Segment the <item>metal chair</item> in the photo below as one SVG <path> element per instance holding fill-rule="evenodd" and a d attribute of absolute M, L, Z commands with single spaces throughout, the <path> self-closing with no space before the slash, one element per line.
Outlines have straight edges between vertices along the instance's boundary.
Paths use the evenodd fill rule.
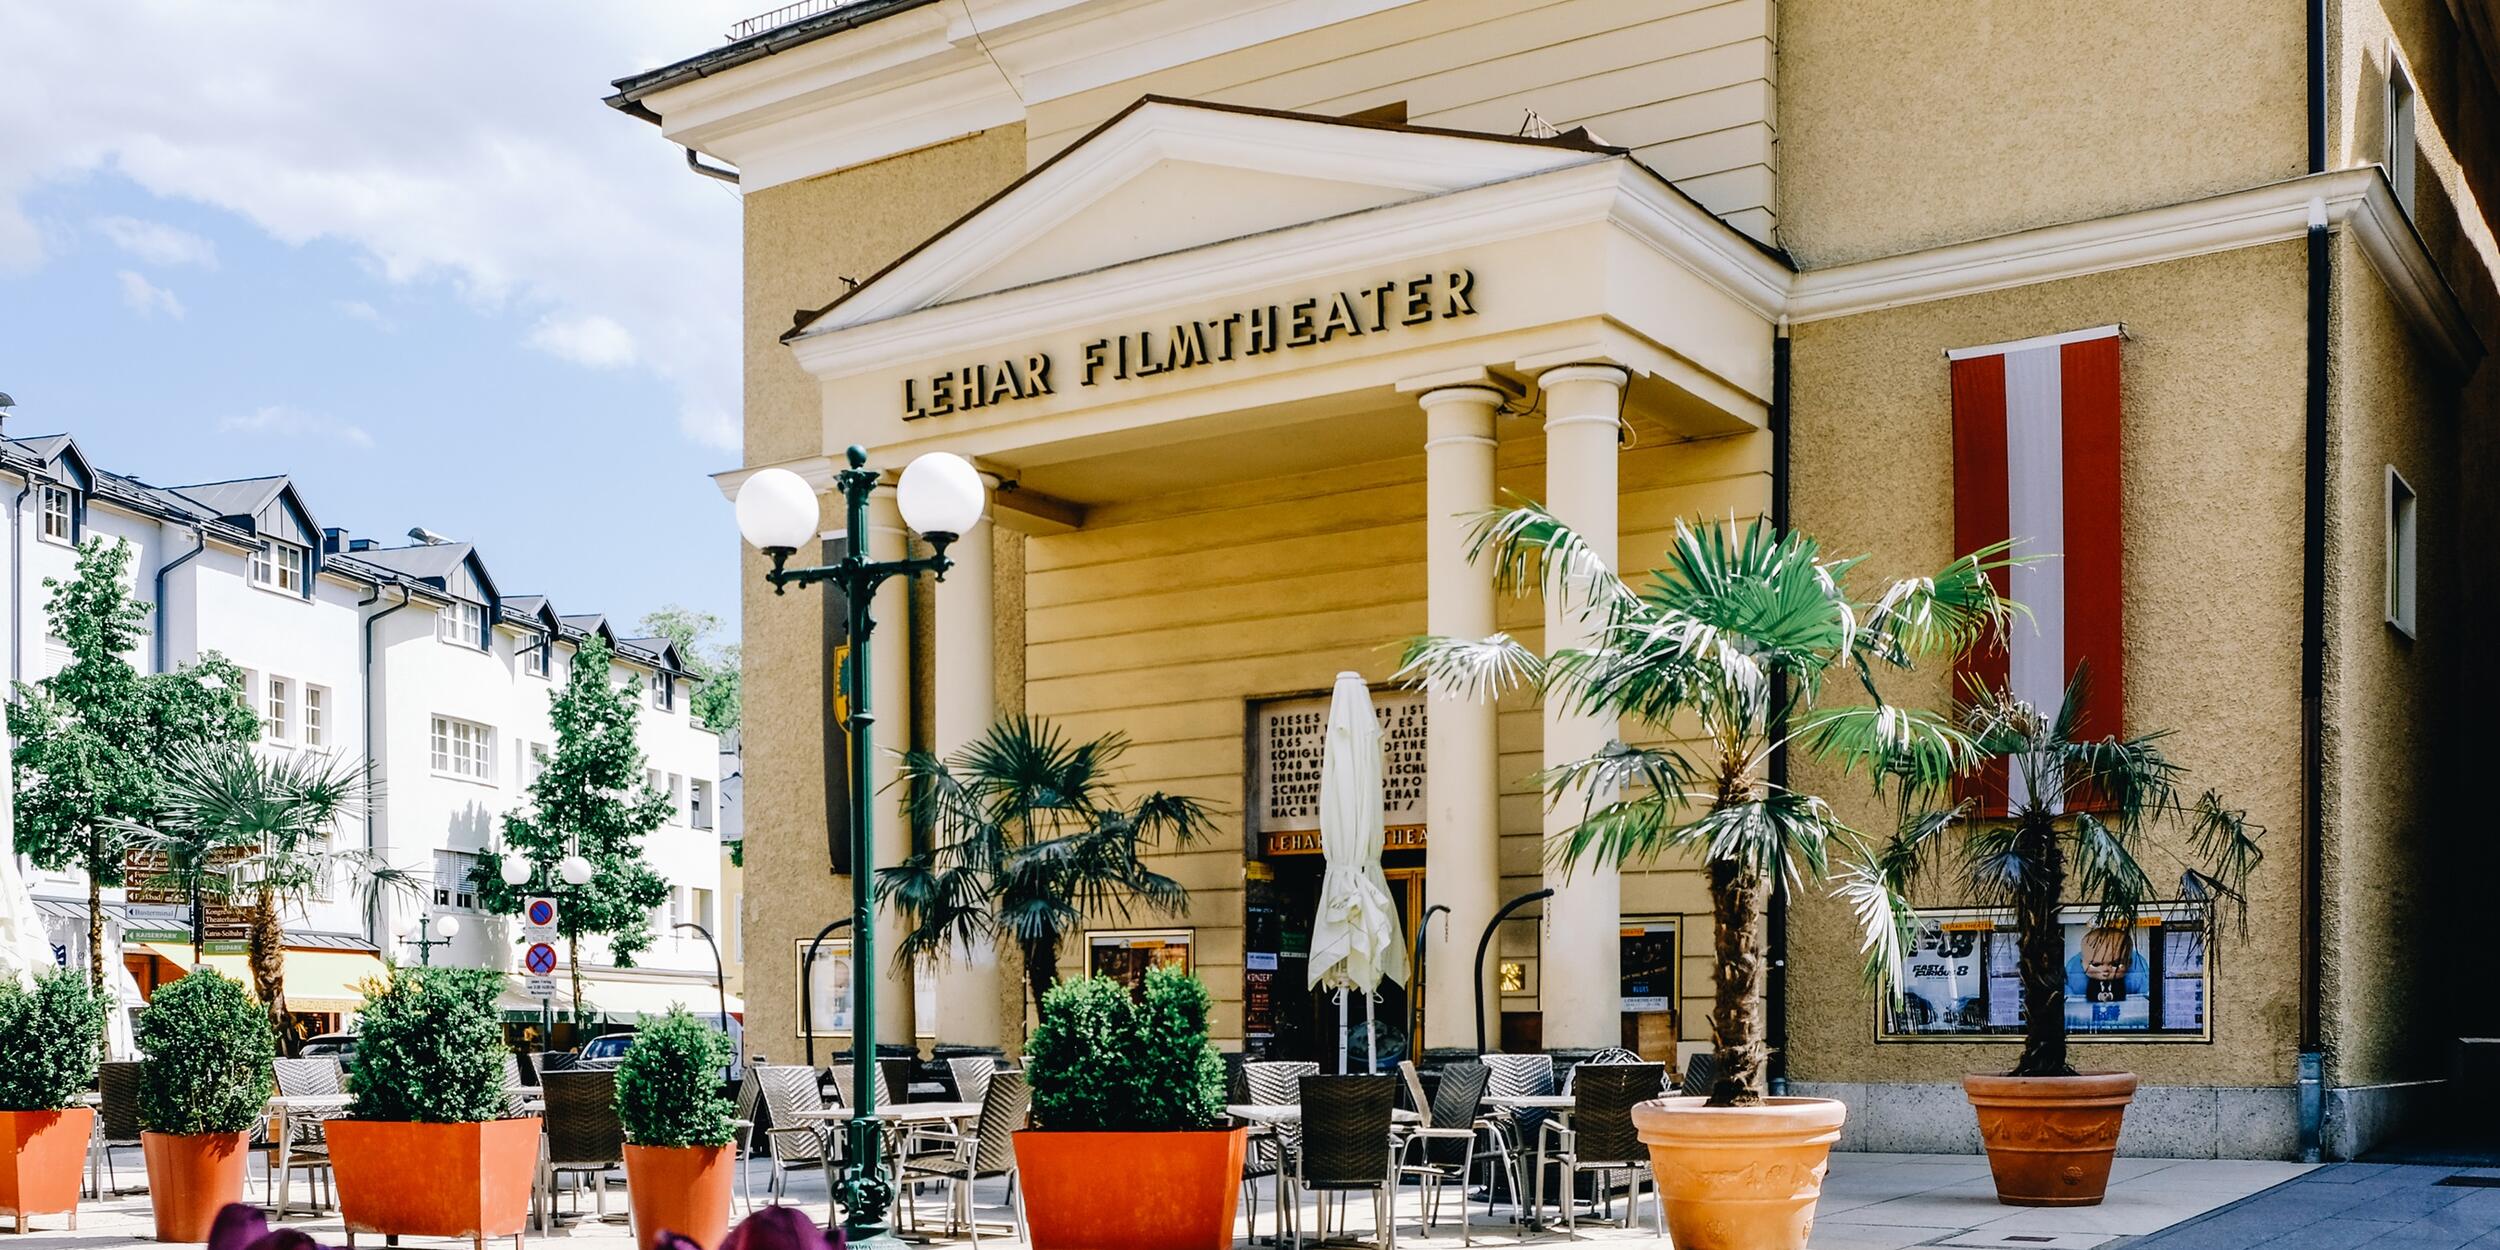
<path fill-rule="evenodd" d="M 596 1189 L 596 1218 L 606 1220 L 607 1175 L 623 1165 L 623 1134 L 614 1103 L 615 1072 L 611 1069 L 580 1069 L 548 1073 L 545 1079 L 544 1155 L 540 1187 L 547 1203 L 541 1233 L 548 1231 L 552 1220 L 556 1182 L 565 1175 L 590 1177 Z"/>
<path fill-rule="evenodd" d="M 507 1118 L 523 1115 L 528 1098 L 523 1091 L 529 1083 L 526 1079 L 518 1053 L 507 1051 L 503 1057 L 501 1084 L 505 1099 L 505 1114 Z"/>
<path fill-rule="evenodd" d="M 1703 1051 L 1694 1055 L 1687 1063 L 1684 1075 L 1678 1086 L 1678 1092 L 1688 1096 L 1708 1096 L 1715 1081 L 1716 1071 L 1715 1052 Z"/>
<path fill-rule="evenodd" d="M 1362 1190 L 1373 1194 L 1375 1238 L 1388 1248 L 1395 1247 L 1394 1210 L 1399 1171 L 1397 1142 L 1393 1129 L 1398 1080 L 1388 1075 L 1308 1075 L 1300 1078 L 1301 1142 L 1295 1153 L 1294 1181 L 1297 1193 L 1319 1193 L 1318 1234 L 1325 1241 L 1328 1227 L 1328 1196 Z M 1301 1238 L 1297 1227 L 1294 1246 L 1299 1250 Z"/>
<path fill-rule="evenodd" d="M 735 1103 L 732 1144 L 734 1165 L 737 1181 L 737 1195 L 747 1211 L 753 1212 L 754 1206 L 747 1164 L 752 1154 L 755 1129 L 761 1117 L 761 1089 L 750 1068 L 747 1078 L 739 1082 Z"/>
<path fill-rule="evenodd" d="M 1012 1134 L 1026 1124 L 1031 1095 L 1021 1072 L 993 1072 L 986 1077 L 979 1118 L 965 1132 L 919 1139 L 933 1148 L 903 1158 L 899 1173 L 905 1187 L 904 1215 L 916 1223 L 917 1206 L 910 1187 L 915 1181 L 934 1180 L 948 1183 L 950 1219 L 958 1214 L 973 1247 L 977 1247 L 980 1228 L 973 1209 L 974 1185 L 978 1180 L 1006 1179 L 1011 1236 L 1020 1240 L 1025 1236 L 1021 1200 L 1016 1191 L 1017 1167 Z"/>
<path fill-rule="evenodd" d="M 807 1113 L 822 1111 L 827 1105 L 816 1069 L 799 1065 L 758 1065 L 750 1068 L 750 1080 L 757 1085 L 765 1118 L 756 1129 L 763 1134 L 773 1170 L 766 1194 L 777 1203 L 786 1195 L 787 1171 L 793 1167 L 826 1167 L 841 1154 L 840 1136 L 829 1131 L 826 1121 L 808 1118 Z"/>
<path fill-rule="evenodd" d="M 1254 1238 L 1259 1180 L 1274 1178 L 1280 1230 L 1298 1224 L 1298 1209 L 1286 1200 L 1285 1186 L 1294 1169 L 1294 1156 L 1300 1140 L 1301 1125 L 1291 1121 L 1257 1128 L 1248 1140 L 1244 1169 L 1244 1188 L 1249 1232 Z M 1299 1106 L 1299 1082 L 1302 1077 L 1319 1073 L 1318 1063 L 1293 1061 L 1250 1061 L 1242 1064 L 1244 1103 L 1268 1106 Z"/>
<path fill-rule="evenodd" d="M 296 1169 L 308 1171 L 308 1183 L 313 1185 L 315 1210 L 328 1208 L 331 1166 L 323 1120 L 345 1113 L 345 1106 L 326 1114 L 291 1112 L 285 1116 L 287 1141 L 275 1140 L 274 1133 L 269 1143 L 270 1164 L 265 1176 L 265 1190 Z M 277 1094 L 283 1097 L 344 1096 L 343 1072 L 335 1058 L 317 1057 L 274 1060 L 273 1069 Z M 273 1203 L 283 1216 L 286 1203 Z"/>
<path fill-rule="evenodd" d="M 1621 1047 L 1608 1047 L 1597 1052 L 1589 1058 L 1574 1066 L 1564 1076 L 1561 1092 L 1567 1094 L 1572 1093 L 1578 1071 L 1584 1067 L 1636 1064 L 1646 1062 L 1637 1052 Z"/>
<path fill-rule="evenodd" d="M 999 1070 L 999 1063 L 991 1057 L 984 1055 L 948 1059 L 946 1064 L 956 1095 L 954 1101 L 976 1103 L 983 1102 L 992 1075 Z"/>
<path fill-rule="evenodd" d="M 138 1094 L 143 1063 L 139 1061 L 109 1061 L 99 1064 L 99 1099 L 96 1134 L 91 1143 L 89 1189 L 100 1196 L 108 1180 L 113 1194 L 144 1191 L 145 1187 L 125 1192 L 119 1185 L 111 1151 L 120 1148 L 141 1149 L 141 1127 L 138 1116 Z"/>
<path fill-rule="evenodd" d="M 832 1064 L 825 1070 L 831 1105 L 847 1105 L 851 1097 L 855 1069 L 851 1063 Z M 895 1101 L 889 1076 L 889 1065 L 880 1062 L 872 1078 L 873 1092 L 879 1107 L 892 1106 Z"/>
<path fill-rule="evenodd" d="M 1567 1230 L 1576 1231 L 1575 1179 L 1582 1172 L 1598 1172 L 1596 1196 L 1602 1208 L 1611 1205 L 1611 1172 L 1627 1172 L 1627 1227 L 1636 1214 L 1640 1177 L 1650 1176 L 1654 1200 L 1657 1196 L 1647 1150 L 1634 1128 L 1630 1114 L 1634 1104 L 1659 1097 L 1666 1073 L 1663 1064 L 1590 1065 L 1575 1083 L 1574 1106 L 1568 1122 L 1550 1121 L 1542 1128 L 1538 1142 L 1537 1207 L 1543 1207 L 1544 1164 L 1549 1162 L 1559 1170 L 1560 1197 Z M 1657 1236 L 1664 1239 L 1663 1204 L 1658 1202 Z"/>
<path fill-rule="evenodd" d="M 1480 1062 L 1451 1064 L 1441 1069 L 1440 1082 L 1429 1100 L 1423 1099 L 1419 1078 L 1412 1081 L 1411 1091 L 1427 1114 L 1426 1123 L 1408 1131 L 1400 1149 L 1400 1177 L 1416 1179 L 1422 1186 L 1424 1228 L 1428 1236 L 1437 1224 L 1437 1208 L 1443 1183 L 1454 1179 L 1460 1184 L 1461 1201 L 1459 1216 L 1463 1245 L 1471 1244 L 1472 1230 L 1466 1208 L 1466 1185 L 1475 1167 L 1477 1141 L 1491 1129 L 1479 1110 L 1489 1082 L 1489 1072 Z M 1504 1156 L 1515 1216 L 1519 1209 L 1519 1189 L 1514 1160 Z M 1488 1217 L 1492 1209 L 1492 1196 L 1488 1187 Z M 1403 1065 L 1412 1078 L 1412 1064 Z"/>

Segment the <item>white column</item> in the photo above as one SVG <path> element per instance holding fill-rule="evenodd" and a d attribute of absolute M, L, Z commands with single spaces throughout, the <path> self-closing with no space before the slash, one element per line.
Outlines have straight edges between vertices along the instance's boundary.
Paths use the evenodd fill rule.
<path fill-rule="evenodd" d="M 1548 862 L 1544 881 L 1556 894 L 1545 902 L 1540 977 L 1544 1042 L 1555 1047 L 1615 1046 L 1620 1040 L 1620 878 L 1616 869 L 1583 862 L 1560 868 Z M 1584 538 L 1596 556 L 1611 568 L 1618 563 L 1618 446 L 1625 371 L 1610 365 L 1567 365 L 1543 372 L 1547 471 L 1544 502 L 1550 511 Z M 1549 768 L 1591 755 L 1619 734 L 1617 721 L 1570 712 L 1550 698 L 1543 710 L 1543 763 Z M 1588 644 L 1596 630 L 1548 601 L 1544 621 L 1546 653 Z M 1543 821 L 1548 840 L 1575 824 L 1582 805 L 1576 795 L 1553 802 Z"/>
<path fill-rule="evenodd" d="M 912 851 L 911 830 L 901 788 L 893 784 L 899 773 L 899 751 L 907 748 L 912 720 L 909 593 L 907 578 L 889 578 L 874 595 L 869 673 L 875 752 L 872 768 L 873 864 L 854 868 L 864 872 L 901 863 Z M 878 977 L 876 1042 L 910 1044 L 915 1040 L 913 979 L 893 962 L 903 930 L 888 910 L 880 906 L 875 913 L 875 968 L 853 970 Z M 891 489 L 881 489 L 870 497 L 867 557 L 880 561 L 906 558 L 908 537 Z"/>
<path fill-rule="evenodd" d="M 985 735 L 996 718 L 994 645 L 995 641 L 993 540 L 994 522 L 984 519 L 948 549 L 954 565 L 935 591 L 934 749 L 946 758 Z M 985 941 L 969 952 L 951 952 L 940 966 L 934 1035 L 941 1042 L 1003 1046 L 1007 1040 L 998 981 L 1000 973 L 995 946 Z"/>
<path fill-rule="evenodd" d="M 1489 700 L 1435 695 L 1428 697 L 1426 903 L 1448 905 L 1449 915 L 1426 926 L 1425 1045 L 1432 1047 L 1472 1047 L 1475 1043 L 1475 943 L 1500 903 L 1497 710 Z M 1496 414 L 1505 396 L 1489 387 L 1459 386 L 1426 391 L 1419 400 L 1427 415 L 1426 466 L 1427 632 L 1436 636 L 1481 639 L 1496 631 L 1493 571 L 1469 563 L 1470 520 L 1496 501 Z M 1490 983 L 1483 987 L 1488 1036 L 1495 1036 L 1499 997 Z"/>

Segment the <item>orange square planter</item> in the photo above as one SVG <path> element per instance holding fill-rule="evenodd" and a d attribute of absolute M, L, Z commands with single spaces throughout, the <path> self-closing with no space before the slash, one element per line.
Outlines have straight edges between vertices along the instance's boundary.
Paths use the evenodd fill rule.
<path fill-rule="evenodd" d="M 489 1237 L 513 1236 L 517 1248 L 526 1223 L 541 1126 L 535 1117 L 475 1123 L 441 1124 L 334 1119 L 324 1122 L 349 1246 L 357 1233 L 470 1239 L 481 1250 Z"/>
<path fill-rule="evenodd" d="M 25 1234 L 29 1215 L 68 1212 L 68 1228 L 76 1229 L 81 1174 L 94 1119 L 93 1109 L 83 1107 L 59 1110 L 31 1111 L 0 1111 L 0 1217 L 14 1217 L 16 1233 Z"/>
<path fill-rule="evenodd" d="M 1028 1130 L 1014 1133 L 1016 1157 L 1025 1194 L 1026 1220 L 1033 1250 L 1230 1250 L 1245 1153 L 1247 1129 L 1178 1132 L 1063 1132 Z"/>

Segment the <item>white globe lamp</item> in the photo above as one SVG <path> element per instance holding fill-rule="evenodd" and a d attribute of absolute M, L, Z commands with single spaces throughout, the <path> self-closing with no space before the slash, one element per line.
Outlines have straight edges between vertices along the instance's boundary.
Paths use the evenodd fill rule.
<path fill-rule="evenodd" d="M 571 854 L 563 858 L 559 865 L 559 874 L 566 883 L 575 886 L 587 885 L 593 875 L 593 867 L 586 858 L 578 854 Z"/>
<path fill-rule="evenodd" d="M 937 451 L 915 459 L 904 469 L 897 486 L 897 505 L 908 527 L 931 539 L 960 537 L 978 524 L 986 508 L 987 492 L 978 471 L 961 456 Z"/>
<path fill-rule="evenodd" d="M 516 853 L 508 853 L 501 857 L 498 874 L 503 883 L 509 886 L 518 887 L 527 883 L 532 874 L 532 866 L 527 859 Z"/>
<path fill-rule="evenodd" d="M 462 921 L 456 915 L 446 915 L 441 917 L 434 923 L 433 928 L 444 939 L 456 937 L 462 930 Z"/>
<path fill-rule="evenodd" d="M 766 468 L 750 476 L 741 486 L 734 503 L 738 524 L 744 539 L 762 551 L 798 551 L 818 532 L 821 513 L 816 492 L 797 474 L 786 469 Z"/>

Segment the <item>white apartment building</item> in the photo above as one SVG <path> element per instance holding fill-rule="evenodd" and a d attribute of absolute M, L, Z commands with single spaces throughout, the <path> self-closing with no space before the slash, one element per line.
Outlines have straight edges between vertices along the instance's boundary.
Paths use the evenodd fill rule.
<path fill-rule="evenodd" d="M 591 1005 L 618 1021 L 680 1001 L 708 1013 L 715 999 L 711 950 L 677 921 L 721 931 L 718 738 L 688 713 L 695 682 L 667 639 L 622 637 L 599 615 L 561 615 L 544 597 L 505 593 L 475 546 L 439 540 L 389 547 L 323 526 L 286 476 L 160 488 L 92 465 L 69 435 L 0 440 L 0 502 L 8 511 L 6 606 L 10 679 L 31 682 L 60 669 L 69 654 L 45 627 L 46 579 L 72 576 L 77 543 L 104 536 L 133 546 L 133 593 L 151 606 L 150 633 L 131 660 L 143 672 L 166 671 L 215 651 L 246 670 L 246 698 L 263 714 L 263 750 L 357 753 L 370 762 L 380 790 L 372 811 L 337 835 L 430 882 L 424 898 L 386 895 L 369 908 L 360 883 L 343 881 L 289 922 L 288 997 L 298 1012 L 344 1015 L 356 1005 L 352 985 L 388 958 L 518 970 L 518 919 L 482 914 L 471 882 L 501 849 L 501 815 L 519 803 L 554 737 L 548 707 L 581 644 L 595 634 L 612 645 L 616 680 L 640 682 L 646 779 L 675 799 L 675 815 L 647 841 L 646 858 L 672 885 L 672 901 L 651 916 L 655 941 L 630 970 L 615 967 L 604 940 L 584 944 Z M 107 890 L 107 936 L 139 995 L 190 965 L 185 909 L 135 890 Z M 28 875 L 59 959 L 70 965 L 86 961 L 86 884 L 82 875 L 34 872 Z M 421 915 L 437 940 L 446 917 L 459 918 L 452 939 L 425 951 L 408 942 Z M 504 1005 L 516 1020 L 539 1014 L 516 974 Z M 241 954 L 213 951 L 208 959 L 241 973 Z"/>

